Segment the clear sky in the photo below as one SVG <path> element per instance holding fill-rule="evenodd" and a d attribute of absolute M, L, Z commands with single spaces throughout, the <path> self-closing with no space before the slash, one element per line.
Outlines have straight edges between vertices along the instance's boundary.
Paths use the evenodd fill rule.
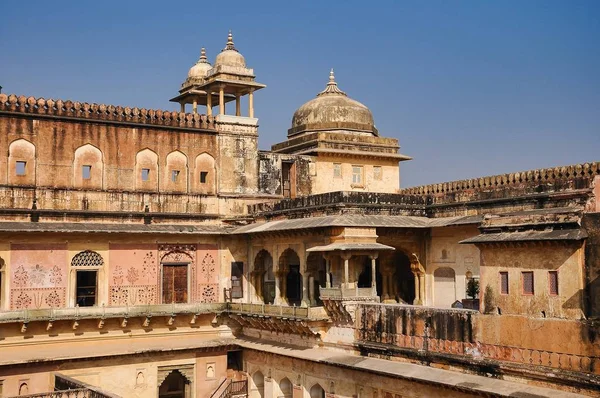
<path fill-rule="evenodd" d="M 199 55 L 200 47 L 206 46 L 210 62 L 225 45 L 228 29 L 232 29 L 236 45 L 260 81 L 268 86 L 255 95 L 256 116 L 260 118 L 260 146 L 263 150 L 284 139 L 294 111 L 326 86 L 329 69 L 334 67 L 339 87 L 372 110 L 380 134 L 399 139 L 402 152 L 415 158 L 400 165 L 403 187 L 523 170 L 600 160 L 600 0 L 528 1 L 251 1 L 159 2 L 147 1 L 53 1 L 0 1 L 0 85 L 4 86 L 3 92 L 77 101 L 176 110 L 179 106 L 170 102 Z"/>

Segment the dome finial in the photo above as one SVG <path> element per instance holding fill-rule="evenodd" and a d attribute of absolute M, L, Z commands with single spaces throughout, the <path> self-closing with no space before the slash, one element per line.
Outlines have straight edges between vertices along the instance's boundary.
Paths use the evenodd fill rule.
<path fill-rule="evenodd" d="M 229 50 L 238 51 L 235 47 L 234 45 L 232 32 L 230 29 L 228 35 L 227 43 L 225 47 L 222 51 Z"/>
<path fill-rule="evenodd" d="M 206 54 L 206 50 L 203 46 L 201 49 L 201 54 L 198 62 L 201 63 L 208 63 Z"/>
<path fill-rule="evenodd" d="M 329 77 L 329 81 L 325 89 L 325 90 L 316 95 L 319 96 L 329 94 L 342 95 L 346 96 L 346 93 L 342 91 L 337 87 L 337 83 L 336 83 L 334 74 L 334 70 L 333 67 L 330 71 Z"/>

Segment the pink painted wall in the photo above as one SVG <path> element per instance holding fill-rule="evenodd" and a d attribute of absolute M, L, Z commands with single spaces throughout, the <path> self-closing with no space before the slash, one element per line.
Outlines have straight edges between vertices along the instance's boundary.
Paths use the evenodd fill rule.
<path fill-rule="evenodd" d="M 10 309 L 35 309 L 57 307 L 65 307 L 68 275 L 67 252 L 67 243 L 50 243 L 46 244 L 11 244 Z"/>
<path fill-rule="evenodd" d="M 157 259 L 158 253 L 158 244 L 116 244 L 110 243 L 109 248 L 109 255 L 110 269 L 108 281 L 109 285 L 109 305 L 116 306 L 154 304 L 159 303 L 159 279 L 160 273 Z"/>
<path fill-rule="evenodd" d="M 219 280 L 220 266 L 219 262 L 218 249 L 216 245 L 198 245 L 197 255 L 198 263 L 197 288 L 197 300 L 200 302 L 214 302 L 218 301 L 219 291 Z"/>

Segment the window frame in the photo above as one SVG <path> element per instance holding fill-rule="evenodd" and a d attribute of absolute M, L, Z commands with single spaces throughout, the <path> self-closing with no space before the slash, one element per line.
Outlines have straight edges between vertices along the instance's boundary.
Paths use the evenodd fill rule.
<path fill-rule="evenodd" d="M 148 182 L 150 179 L 150 175 L 151 169 L 147 168 L 142 168 L 141 171 L 141 181 L 144 182 Z"/>
<path fill-rule="evenodd" d="M 26 161 L 19 160 L 15 161 L 15 175 L 19 177 L 28 175 L 27 174 L 27 161 Z M 20 170 L 20 165 L 22 165 L 22 170 Z"/>
<path fill-rule="evenodd" d="M 383 179 L 383 170 L 382 166 L 376 165 L 374 166 L 373 167 L 373 179 L 376 181 L 382 181 Z"/>
<path fill-rule="evenodd" d="M 343 178 L 342 167 L 342 163 L 333 163 L 333 178 L 338 179 L 339 179 Z"/>
<path fill-rule="evenodd" d="M 200 171 L 200 181 L 198 181 L 202 184 L 206 184 L 208 181 L 208 176 L 209 172 L 207 171 Z"/>
<path fill-rule="evenodd" d="M 84 165 L 86 164 L 82 165 L 82 180 L 91 180 L 92 178 L 92 165 Z M 87 175 L 86 173 L 87 170 Z"/>
<path fill-rule="evenodd" d="M 171 172 L 171 182 L 174 183 L 178 183 L 179 181 L 179 176 L 181 172 L 180 170 L 176 169 L 172 169 Z"/>
<path fill-rule="evenodd" d="M 521 291 L 522 295 L 529 296 L 534 296 L 535 294 L 535 281 L 534 272 L 532 271 L 521 271 L 521 287 L 522 287 Z M 525 289 L 525 276 L 527 275 L 531 275 L 531 292 L 527 292 Z"/>
<path fill-rule="evenodd" d="M 352 170 L 352 182 L 351 186 L 354 187 L 364 187 L 364 166 L 362 165 L 353 165 L 351 166 Z M 360 177 L 360 182 L 356 182 L 355 180 L 355 176 L 356 176 L 359 175 Z M 355 173 L 355 169 L 361 170 L 360 171 L 359 173 Z"/>
<path fill-rule="evenodd" d="M 558 270 L 551 270 L 549 271 L 548 272 L 548 294 L 551 296 L 559 296 L 560 287 Z M 556 281 L 556 291 L 554 292 L 553 293 L 552 286 L 551 275 L 555 275 Z"/>
<path fill-rule="evenodd" d="M 510 293 L 510 286 L 509 282 L 510 280 L 508 271 L 500 271 L 499 274 L 499 282 L 500 286 L 499 290 L 501 295 L 509 295 Z M 506 292 L 504 292 L 503 285 L 503 280 L 504 276 L 506 279 Z"/>

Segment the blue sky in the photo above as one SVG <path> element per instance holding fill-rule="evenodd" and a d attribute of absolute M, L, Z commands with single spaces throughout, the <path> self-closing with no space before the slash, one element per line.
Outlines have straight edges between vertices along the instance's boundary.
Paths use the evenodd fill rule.
<path fill-rule="evenodd" d="M 0 82 L 3 92 L 62 99 L 162 109 L 177 109 L 167 100 L 175 96 L 190 67 L 196 62 L 201 47 L 206 46 L 211 63 L 225 44 L 228 30 L 233 29 L 235 43 L 257 75 L 257 81 L 267 84 L 255 97 L 256 116 L 260 119 L 260 148 L 265 149 L 285 138 L 294 111 L 324 88 L 330 68 L 334 67 L 339 87 L 371 109 L 381 135 L 399 138 L 402 152 L 415 158 L 401 164 L 401 183 L 404 187 L 522 170 L 600 160 L 600 1 L 373 1 L 239 2 L 233 0 L 220 2 L 155 2 L 151 1 L 53 2 L 0 2 Z"/>

